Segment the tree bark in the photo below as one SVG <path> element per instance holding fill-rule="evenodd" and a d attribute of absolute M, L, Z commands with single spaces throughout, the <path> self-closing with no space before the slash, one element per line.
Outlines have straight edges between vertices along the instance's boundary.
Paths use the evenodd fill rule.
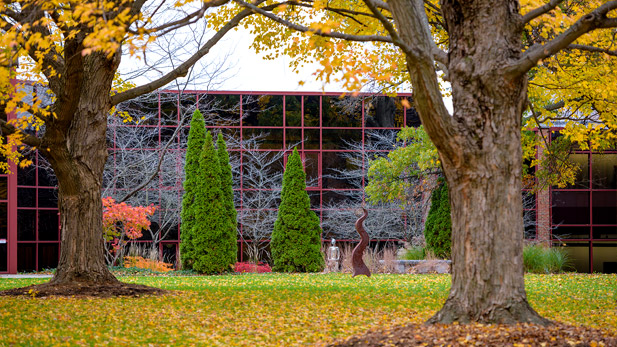
<path fill-rule="evenodd" d="M 100 53 L 93 53 L 80 58 L 71 66 L 67 67 L 67 81 L 63 90 L 57 92 L 56 118 L 48 123 L 43 140 L 42 154 L 49 160 L 58 180 L 59 210 L 61 217 L 61 250 L 59 264 L 50 285 L 119 283 L 107 268 L 104 259 L 104 242 L 102 236 L 102 202 L 101 198 L 102 174 L 107 157 L 106 132 L 108 114 L 111 107 L 110 93 L 113 77 L 119 63 L 119 53 L 110 58 Z M 73 105 L 59 105 L 64 99 Z"/>
<path fill-rule="evenodd" d="M 449 296 L 443 307 L 428 323 L 474 322 L 493 323 L 527 322 L 546 325 L 550 322 L 537 314 L 528 304 L 524 287 L 522 256 L 523 242 L 522 199 L 522 161 L 520 129 L 527 84 L 525 75 L 509 75 L 505 68 L 520 57 L 522 48 L 521 39 L 522 22 L 517 1 L 484 1 L 442 0 L 441 5 L 449 35 L 448 71 L 451 82 L 454 113 L 451 117 L 444 110 L 436 79 L 432 57 L 422 52 L 430 52 L 432 38 L 427 31 L 426 15 L 421 0 L 394 0 L 389 2 L 402 39 L 412 47 L 420 48 L 416 53 L 407 56 L 407 62 L 413 84 L 416 107 L 427 132 L 439 151 L 449 190 L 452 214 L 452 284 Z"/>

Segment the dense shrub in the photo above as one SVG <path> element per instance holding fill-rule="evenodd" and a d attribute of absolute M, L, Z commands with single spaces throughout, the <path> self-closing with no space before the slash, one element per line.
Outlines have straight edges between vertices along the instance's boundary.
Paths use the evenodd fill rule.
<path fill-rule="evenodd" d="M 555 247 L 549 248 L 538 245 L 525 245 L 523 252 L 523 261 L 525 272 L 544 274 L 542 273 L 560 273 L 568 270 L 571 266 L 571 260 L 565 250 Z"/>
<path fill-rule="evenodd" d="M 205 126 L 203 117 L 199 110 L 195 110 L 191 121 L 187 146 L 186 157 L 184 169 L 185 175 L 184 184 L 184 192 L 182 200 L 180 235 L 181 239 L 180 250 L 182 265 L 185 269 L 192 269 L 192 265 L 194 261 L 194 248 L 192 244 L 192 239 L 191 232 L 194 226 L 194 217 L 193 204 L 195 200 L 195 192 L 197 176 L 199 169 L 199 160 L 205 139 Z"/>
<path fill-rule="evenodd" d="M 247 262 L 237 262 L 234 267 L 234 271 L 237 273 L 267 273 L 272 272 L 271 268 L 268 264 L 262 263 L 261 262 L 256 264 Z"/>
<path fill-rule="evenodd" d="M 451 251 L 451 216 L 447 185 L 444 180 L 440 179 L 440 184 L 433 192 L 431 198 L 431 206 L 426 220 L 424 233 L 426 244 L 426 252 L 432 252 L 436 257 L 443 258 L 449 258 Z"/>
<path fill-rule="evenodd" d="M 289 156 L 283 178 L 281 197 L 281 201 L 271 240 L 271 250 L 275 271 L 294 272 L 317 272 L 322 270 L 324 266 L 324 260 L 320 250 L 320 237 L 322 232 L 317 215 L 310 208 L 310 200 L 306 190 L 305 175 L 300 157 L 295 148 L 293 153 Z"/>
<path fill-rule="evenodd" d="M 230 250 L 234 255 L 234 261 L 236 260 L 237 248 L 237 213 L 234 202 L 233 183 L 233 176 L 226 144 L 224 140 L 221 132 L 219 132 L 217 142 L 217 154 L 221 169 L 221 185 L 223 206 L 233 228 L 226 231 L 223 237 L 225 242 L 229 242 Z"/>
<path fill-rule="evenodd" d="M 221 187 L 221 167 L 217 153 L 214 146 L 211 134 L 207 132 L 200 159 L 200 165 L 195 188 L 195 199 L 193 204 L 194 218 L 194 224 L 190 234 L 192 247 L 194 248 L 194 258 L 193 269 L 201 273 L 212 274 L 219 273 L 231 270 L 236 260 L 236 245 L 229 242 L 231 232 L 235 235 L 235 225 L 231 221 L 224 202 L 224 197 Z"/>

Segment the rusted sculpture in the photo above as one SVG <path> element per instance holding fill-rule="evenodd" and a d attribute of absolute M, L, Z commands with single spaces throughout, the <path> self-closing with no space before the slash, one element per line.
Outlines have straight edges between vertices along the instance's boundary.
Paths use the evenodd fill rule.
<path fill-rule="evenodd" d="M 367 210 L 362 206 L 362 214 L 360 218 L 356 221 L 355 225 L 356 231 L 360 234 L 361 238 L 360 242 L 354 249 L 352 255 L 352 259 L 353 273 L 352 277 L 359 275 L 365 275 L 370 278 L 370 271 L 362 259 L 364 251 L 368 245 L 369 241 L 369 236 L 363 226 L 363 223 L 366 218 L 368 214 Z M 360 211 L 358 210 L 356 215 L 357 217 Z"/>

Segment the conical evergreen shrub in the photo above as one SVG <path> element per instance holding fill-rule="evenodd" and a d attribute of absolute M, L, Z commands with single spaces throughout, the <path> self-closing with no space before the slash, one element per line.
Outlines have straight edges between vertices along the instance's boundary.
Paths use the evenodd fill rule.
<path fill-rule="evenodd" d="M 301 159 L 295 148 L 293 154 L 289 156 L 283 178 L 281 197 L 281 202 L 271 239 L 271 252 L 274 263 L 273 271 L 294 272 L 317 272 L 323 270 L 324 262 L 320 249 L 320 238 L 322 232 L 317 215 L 310 208 L 310 200 L 306 190 L 306 175 L 303 169 Z"/>
<path fill-rule="evenodd" d="M 191 232 L 192 242 L 194 249 L 194 258 L 193 269 L 201 273 L 212 274 L 220 273 L 230 270 L 234 264 L 236 259 L 235 249 L 229 241 L 229 234 L 231 230 L 235 230 L 235 225 L 231 223 L 224 201 L 224 197 L 221 187 L 221 169 L 219 159 L 210 132 L 207 132 L 200 160 L 200 169 L 197 177 L 194 206 L 194 224 Z"/>
<path fill-rule="evenodd" d="M 424 233 L 427 251 L 431 251 L 436 256 L 442 258 L 449 258 L 451 253 L 451 212 L 448 194 L 448 187 L 444 180 L 440 178 L 440 184 L 433 192 L 431 196 L 431 206 L 425 224 Z"/>
<path fill-rule="evenodd" d="M 217 140 L 217 153 L 221 169 L 221 186 L 223 199 L 224 209 L 228 213 L 228 217 L 233 228 L 227 231 L 226 238 L 230 244 L 231 250 L 230 252 L 233 252 L 233 256 L 234 264 L 237 257 L 237 213 L 234 202 L 233 181 L 232 169 L 230 164 L 229 153 L 228 154 L 226 143 L 221 132 L 219 132 Z"/>
<path fill-rule="evenodd" d="M 195 199 L 195 191 L 197 175 L 199 171 L 199 160 L 205 139 L 205 129 L 204 118 L 199 110 L 195 110 L 191 120 L 184 168 L 185 176 L 183 184 L 184 188 L 184 192 L 182 201 L 180 235 L 181 241 L 180 246 L 180 250 L 182 265 L 185 269 L 191 269 L 194 261 L 194 248 L 192 245 L 192 240 L 191 231 L 194 225 L 194 220 L 193 203 Z"/>

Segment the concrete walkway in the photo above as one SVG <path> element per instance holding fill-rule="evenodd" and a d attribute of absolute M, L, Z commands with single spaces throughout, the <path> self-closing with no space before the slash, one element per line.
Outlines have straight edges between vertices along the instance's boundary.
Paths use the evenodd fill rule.
<path fill-rule="evenodd" d="M 51 278 L 52 276 L 53 275 L 35 274 L 0 274 L 0 279 L 5 278 L 15 279 L 26 278 Z"/>

